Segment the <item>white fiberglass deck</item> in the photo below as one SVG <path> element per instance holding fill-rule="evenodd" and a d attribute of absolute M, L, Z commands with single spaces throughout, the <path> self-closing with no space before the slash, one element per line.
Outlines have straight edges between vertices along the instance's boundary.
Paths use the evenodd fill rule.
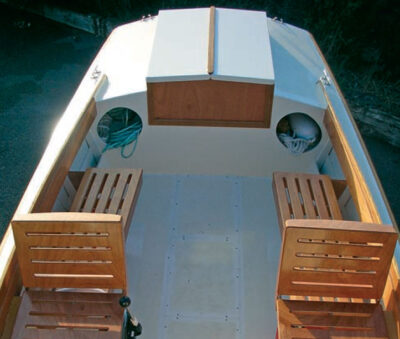
<path fill-rule="evenodd" d="M 129 286 L 129 294 L 132 299 L 132 310 L 140 320 L 144 329 L 142 339 L 168 338 L 172 339 L 199 338 L 274 338 L 276 328 L 274 294 L 281 239 L 279 234 L 270 178 L 179 175 L 144 175 L 142 188 L 126 246 Z"/>

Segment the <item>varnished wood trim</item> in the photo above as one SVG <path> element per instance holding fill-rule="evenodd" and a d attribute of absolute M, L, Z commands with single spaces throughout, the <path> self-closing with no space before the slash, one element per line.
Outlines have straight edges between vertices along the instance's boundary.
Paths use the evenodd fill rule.
<path fill-rule="evenodd" d="M 90 78 L 90 73 L 94 70 L 90 68 L 76 92 L 55 130 L 43 156 L 32 177 L 14 215 L 42 211 L 49 210 L 53 205 L 61 186 L 64 181 L 70 166 L 81 144 L 80 138 L 84 138 L 94 119 L 95 105 L 93 98 L 97 90 L 104 82 L 106 78 L 104 74 L 96 82 Z M 0 246 L 1 263 L 5 263 L 0 273 L 0 333 L 4 328 L 4 324 L 12 298 L 19 293 L 22 285 L 15 252 L 15 247 L 10 224 Z"/>
<path fill-rule="evenodd" d="M 18 296 L 16 296 L 12 298 L 9 308 L 9 311 L 6 318 L 6 322 L 3 333 L 1 337 L 1 339 L 10 339 L 12 335 L 14 325 L 22 298 Z"/>
<path fill-rule="evenodd" d="M 368 151 L 362 138 L 356 123 L 351 113 L 351 111 L 334 75 L 328 64 L 313 35 L 311 33 L 310 36 L 320 56 L 324 63 L 326 69 L 327 69 L 332 80 L 346 109 L 346 112 L 356 134 L 365 155 L 370 168 L 373 174 L 375 180 L 378 186 L 378 188 L 383 199 L 387 210 L 390 216 L 393 226 L 398 230 L 397 224 L 385 194 L 380 180 L 376 172 L 375 168 L 371 159 Z M 326 98 L 332 114 L 336 115 L 330 103 L 330 99 L 329 99 L 324 90 L 324 94 Z M 373 222 L 381 222 L 380 218 L 379 216 L 379 220 L 373 220 Z M 377 210 L 375 205 L 376 212 Z"/>
<path fill-rule="evenodd" d="M 368 163 L 378 187 L 379 192 L 382 197 L 392 223 L 394 227 L 398 230 L 397 224 L 385 194 L 381 183 L 366 147 L 352 115 L 351 111 L 334 75 L 312 34 L 309 34 L 317 50 L 327 69 L 344 105 L 349 119 L 358 138 Z M 397 297 L 399 290 L 399 275 L 395 273 L 398 272 L 398 265 L 395 259 L 393 258 L 388 280 L 386 288 L 388 292 L 384 294 L 383 301 L 387 310 L 393 312 L 397 328 L 397 335 L 400 336 L 400 312 L 398 305 L 400 301 Z M 353 180 L 351 181 L 361 180 L 365 184 L 365 181 L 350 148 L 349 156 L 354 159 L 355 162 L 350 162 L 349 159 L 339 159 L 341 166 L 355 169 L 355 172 L 350 173 L 348 178 L 345 172 L 347 180 Z M 366 189 L 363 193 L 370 197 L 364 201 L 368 204 L 367 209 L 373 213 L 369 215 L 373 222 L 381 223 L 382 221 L 367 184 Z M 332 117 L 336 114 L 331 105 L 329 99 L 324 91 L 328 104 L 328 108 Z M 354 187 L 353 192 L 350 190 L 354 200 Z M 357 171 L 361 176 L 356 175 Z M 360 210 L 360 206 L 356 207 Z M 396 303 L 392 301 L 396 299 Z M 350 167 L 355 165 L 356 167 Z"/>
<path fill-rule="evenodd" d="M 215 6 L 211 6 L 210 9 L 209 33 L 208 48 L 208 74 L 212 74 L 214 71 L 214 57 L 215 51 L 214 53 L 215 43 L 215 15 L 216 9 L 215 11 Z"/>
<path fill-rule="evenodd" d="M 272 113 L 273 106 L 274 92 L 274 84 L 270 85 L 269 84 L 266 88 L 266 102 L 265 119 L 264 128 L 270 128 Z"/>
<path fill-rule="evenodd" d="M 344 173 L 353 199 L 361 220 L 367 222 L 381 222 L 377 208 L 374 202 L 367 184 L 346 137 L 341 129 L 339 122 L 338 122 L 331 106 L 329 106 L 324 118 L 324 123 Z"/>
<path fill-rule="evenodd" d="M 32 213 L 17 215 L 16 214 L 11 222 L 34 222 L 47 223 L 62 222 L 69 223 L 73 222 L 92 223 L 117 223 L 122 222 L 122 216 L 115 214 L 96 213 L 78 212 L 48 212 L 46 213 Z"/>
<path fill-rule="evenodd" d="M 203 120 L 193 120 L 189 119 L 181 120 L 159 119 L 152 119 L 152 125 L 163 125 L 186 126 L 196 126 L 211 127 L 209 126 L 218 127 L 238 127 L 259 128 L 266 128 L 265 122 L 251 121 L 225 121 Z"/>
<path fill-rule="evenodd" d="M 154 117 L 153 118 L 155 106 L 153 98 L 154 98 L 154 92 L 153 87 L 151 83 L 147 83 L 147 101 L 148 119 L 148 123 L 149 125 L 153 125 L 155 124 Z"/>
<path fill-rule="evenodd" d="M 321 230 L 346 231 L 350 232 L 373 233 L 389 234 L 393 235 L 397 234 L 396 230 L 390 225 L 386 225 L 371 223 L 355 221 L 343 220 L 334 220 L 312 219 L 288 219 L 285 223 L 286 227 L 293 228 L 299 228 Z"/>
<path fill-rule="evenodd" d="M 139 193 L 135 194 L 134 198 L 125 222 L 124 232 L 124 236 L 126 240 L 127 239 L 129 232 L 130 227 L 132 223 L 131 220 L 132 222 L 133 215 L 136 208 L 137 202 L 139 197 Z M 137 188 L 137 192 L 140 192 L 142 187 L 143 179 L 142 175 L 140 175 L 138 184 Z"/>
<path fill-rule="evenodd" d="M 0 290 L 0 325 L 1 333 L 5 334 L 6 330 L 8 329 L 3 326 L 8 324 L 10 309 L 13 298 L 17 295 L 21 289 L 22 285 L 22 281 L 18 265 L 17 258 L 15 254 L 15 250 L 13 250 L 10 257 L 11 260 L 7 267 L 7 270 L 2 282 Z M 11 232 L 11 228 L 9 227 L 9 231 Z"/>
<path fill-rule="evenodd" d="M 336 197 L 338 200 L 346 188 L 347 187 L 347 183 L 345 180 L 335 179 L 331 179 L 332 184 L 335 192 Z"/>

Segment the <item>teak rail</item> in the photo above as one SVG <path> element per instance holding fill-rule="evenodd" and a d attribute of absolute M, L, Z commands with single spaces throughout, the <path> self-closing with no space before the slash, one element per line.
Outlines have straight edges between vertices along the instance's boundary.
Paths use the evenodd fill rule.
<path fill-rule="evenodd" d="M 351 113 L 350 109 L 327 62 L 314 37 L 311 33 L 310 36 L 320 56 L 324 63 L 335 89 L 331 89 L 322 84 L 322 89 L 328 105 L 325 115 L 324 123 L 337 155 L 351 194 L 362 221 L 376 223 L 383 223 L 385 217 L 385 223 L 391 223 L 398 232 L 399 230 L 393 215 L 379 179 L 366 147 Z M 400 336 L 400 277 L 398 264 L 395 258 L 393 259 L 382 300 L 387 310 L 392 313 L 387 315 L 389 322 L 393 322 L 395 326 L 388 329 L 390 337 L 396 338 Z M 344 130 L 336 110 L 340 110 L 342 118 L 348 121 L 352 136 L 356 141 L 359 146 L 358 151 L 363 153 L 366 158 L 362 161 L 364 166 L 369 166 L 366 172 L 357 159 L 355 151 L 350 145 L 348 140 L 349 136 Z M 368 173 L 368 177 L 373 179 L 377 185 L 374 190 L 375 195 L 372 193 L 371 184 L 367 179 L 367 173 L 369 171 L 373 173 Z M 382 197 L 384 207 L 378 207 L 378 203 L 374 198 L 378 195 Z M 334 95 L 335 103 L 331 99 Z M 382 213 L 387 215 L 383 218 Z M 337 93 L 334 93 L 336 88 Z"/>

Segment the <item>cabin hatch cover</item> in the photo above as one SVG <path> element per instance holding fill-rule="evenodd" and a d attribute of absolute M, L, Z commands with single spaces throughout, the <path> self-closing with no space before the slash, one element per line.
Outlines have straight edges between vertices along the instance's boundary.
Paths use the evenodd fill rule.
<path fill-rule="evenodd" d="M 274 74 L 267 22 L 266 12 L 226 9 L 210 7 L 197 9 L 167 10 L 159 12 L 157 26 L 147 78 L 149 125 L 184 125 L 252 127 L 269 128 L 272 108 L 274 85 Z"/>

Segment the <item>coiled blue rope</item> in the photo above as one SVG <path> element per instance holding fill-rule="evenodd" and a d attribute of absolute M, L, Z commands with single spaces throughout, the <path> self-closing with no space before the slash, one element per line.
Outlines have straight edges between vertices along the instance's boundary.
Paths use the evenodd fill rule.
<path fill-rule="evenodd" d="M 115 131 L 110 132 L 107 139 L 106 144 L 102 152 L 115 148 L 121 148 L 121 156 L 124 158 L 128 158 L 134 154 L 138 141 L 138 137 L 142 130 L 142 122 L 138 115 L 129 126 L 128 123 L 128 110 L 126 110 L 125 125 L 128 125 L 128 126 L 122 128 Z M 132 150 L 127 154 L 125 152 L 126 147 L 133 142 Z M 113 116 L 111 113 L 110 115 L 112 118 Z"/>

